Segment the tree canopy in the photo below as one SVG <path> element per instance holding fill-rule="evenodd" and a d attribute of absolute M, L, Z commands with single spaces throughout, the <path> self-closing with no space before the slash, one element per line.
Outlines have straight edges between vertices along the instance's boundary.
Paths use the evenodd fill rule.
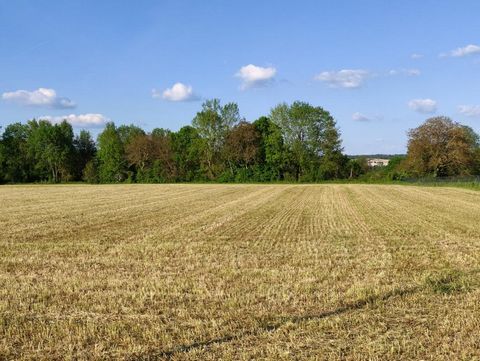
<path fill-rule="evenodd" d="M 92 183 L 145 182 L 193 182 L 197 181 L 240 182 L 290 181 L 309 182 L 343 178 L 398 179 L 406 177 L 436 177 L 480 174 L 480 138 L 472 128 L 462 125 L 446 117 L 436 117 L 409 131 L 408 152 L 406 157 L 393 157 L 387 167 L 372 169 L 365 158 L 346 156 L 343 152 L 340 132 L 332 115 L 323 108 L 299 101 L 289 104 L 283 103 L 274 107 L 268 116 L 262 116 L 251 123 L 242 118 L 237 103 L 221 104 L 219 99 L 206 100 L 190 124 L 176 131 L 160 128 L 146 131 L 135 125 L 117 125 L 108 122 L 95 141 L 88 131 L 82 130 L 75 135 L 71 125 L 65 121 L 53 124 L 46 120 L 34 119 L 24 123 L 14 123 L 5 127 L 0 137 L 0 183 L 86 181 Z"/>
<path fill-rule="evenodd" d="M 435 117 L 429 119 L 422 125 L 408 132 L 409 139 L 408 144 L 408 150 L 406 162 L 407 168 L 414 174 L 418 176 L 431 176 L 435 177 L 461 175 L 469 175 L 478 173 L 479 159 L 479 136 L 470 128 L 453 121 L 447 117 Z"/>
<path fill-rule="evenodd" d="M 312 181 L 323 179 L 329 179 L 338 178 L 340 174 L 341 153 L 342 151 L 340 135 L 333 117 L 321 107 L 316 107 L 304 102 L 296 101 L 290 106 L 285 103 L 279 105 L 272 109 L 270 116 L 272 120 L 281 130 L 285 145 L 289 153 L 289 164 L 297 181 L 302 179 Z"/>

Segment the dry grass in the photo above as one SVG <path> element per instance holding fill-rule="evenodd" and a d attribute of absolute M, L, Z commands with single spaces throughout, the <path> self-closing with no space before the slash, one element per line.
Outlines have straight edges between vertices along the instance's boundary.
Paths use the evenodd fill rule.
<path fill-rule="evenodd" d="M 142 359 L 146 360 L 165 359 L 296 359 L 381 360 L 391 359 L 458 360 L 480 360 L 480 192 L 461 189 L 371 185 L 104 185 L 100 186 L 5 186 L 0 188 L 0 359 Z"/>

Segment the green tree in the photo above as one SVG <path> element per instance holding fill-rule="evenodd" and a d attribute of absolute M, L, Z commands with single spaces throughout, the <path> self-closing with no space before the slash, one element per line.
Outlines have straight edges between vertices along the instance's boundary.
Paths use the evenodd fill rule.
<path fill-rule="evenodd" d="M 97 155 L 98 161 L 98 170 L 100 183 L 116 183 L 124 181 L 126 178 L 126 162 L 124 152 L 123 144 L 118 131 L 113 122 L 111 122 L 106 124 L 105 128 L 99 136 L 97 141 L 98 147 Z"/>
<path fill-rule="evenodd" d="M 255 127 L 260 134 L 260 147 L 259 152 L 258 167 L 260 175 L 256 180 L 265 181 L 281 180 L 284 178 L 284 174 L 286 163 L 286 153 L 281 128 L 276 124 L 271 121 L 269 117 L 262 116 L 253 123 Z"/>
<path fill-rule="evenodd" d="M 74 158 L 73 136 L 74 137 L 72 126 L 66 121 L 52 125 L 49 121 L 43 120 L 38 121 L 33 120 L 28 122 L 28 140 L 27 140 L 30 156 L 34 161 L 34 167 L 37 174 L 40 179 L 54 182 L 71 180 L 72 175 L 72 166 Z"/>
<path fill-rule="evenodd" d="M 347 162 L 348 177 L 349 179 L 356 178 L 357 178 L 362 175 L 367 173 L 369 169 L 367 158 L 362 156 L 357 158 L 349 159 L 348 164 Z"/>
<path fill-rule="evenodd" d="M 401 180 L 409 176 L 405 168 L 405 161 L 406 157 L 403 155 L 397 155 L 390 158 L 388 165 L 384 167 L 385 178 L 389 180 Z"/>
<path fill-rule="evenodd" d="M 270 116 L 273 122 L 280 127 L 290 158 L 290 166 L 296 180 L 309 180 L 326 179 L 338 177 L 345 160 L 341 153 L 342 150 L 340 136 L 334 120 L 330 113 L 319 107 L 314 107 L 309 104 L 304 102 L 296 101 L 290 107 L 285 103 L 279 105 L 272 109 Z"/>
<path fill-rule="evenodd" d="M 28 126 L 20 123 L 15 123 L 7 126 L 4 131 L 1 138 L 0 153 L 0 165 L 3 175 L 3 180 L 6 182 L 10 182 L 14 183 L 19 182 L 25 182 L 33 180 L 33 176 L 32 171 L 33 165 L 28 153 L 28 146 L 27 142 L 28 136 Z"/>
<path fill-rule="evenodd" d="M 321 156 L 319 171 L 315 179 L 335 179 L 343 177 L 348 163 L 348 157 L 342 154 L 343 149 L 341 143 L 340 133 L 332 116 L 327 112 L 322 109 L 322 121 L 319 130 L 319 147 L 318 147 L 320 158 Z"/>
<path fill-rule="evenodd" d="M 120 140 L 124 146 L 124 147 L 137 136 L 140 135 L 145 135 L 145 131 L 143 130 L 139 127 L 135 125 L 131 124 L 132 125 L 122 125 L 117 128 L 117 132 L 120 139 Z"/>
<path fill-rule="evenodd" d="M 228 103 L 222 107 L 218 99 L 212 100 L 208 100 L 202 104 L 202 110 L 198 112 L 192 122 L 192 125 L 197 129 L 198 133 L 203 140 L 202 147 L 202 164 L 205 169 L 206 174 L 209 179 L 214 179 L 216 175 L 220 172 L 221 160 L 221 150 L 225 141 L 226 134 L 234 125 L 241 120 L 237 103 Z"/>
<path fill-rule="evenodd" d="M 189 126 L 184 126 L 177 132 L 172 134 L 172 146 L 174 154 L 176 166 L 178 173 L 178 180 L 183 181 L 190 181 L 197 180 L 200 176 L 200 160 L 202 149 L 202 140 L 196 128 Z"/>
<path fill-rule="evenodd" d="M 472 153 L 472 157 L 473 157 L 471 169 L 471 174 L 480 175 L 480 136 L 472 128 L 468 126 L 462 125 L 463 128 L 466 134 L 467 141 L 471 146 L 473 150 Z"/>
<path fill-rule="evenodd" d="M 79 134 L 75 138 L 73 143 L 75 150 L 75 162 L 73 166 L 75 170 L 75 178 L 79 180 L 82 179 L 83 171 L 87 164 L 95 157 L 96 153 L 96 146 L 94 141 L 91 136 L 90 132 L 85 130 L 81 130 Z"/>

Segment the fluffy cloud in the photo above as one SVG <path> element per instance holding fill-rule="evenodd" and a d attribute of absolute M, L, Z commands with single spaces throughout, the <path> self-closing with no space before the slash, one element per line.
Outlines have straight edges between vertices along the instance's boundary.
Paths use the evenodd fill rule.
<path fill-rule="evenodd" d="M 39 117 L 39 119 L 48 120 L 53 123 L 59 123 L 65 120 L 74 126 L 85 127 L 101 127 L 110 120 L 101 114 L 89 113 L 86 114 L 73 114 L 62 116 L 45 116 Z"/>
<path fill-rule="evenodd" d="M 73 108 L 77 105 L 68 98 L 62 97 L 58 97 L 54 89 L 44 88 L 40 88 L 33 91 L 19 90 L 12 92 L 6 92 L 2 94 L 2 98 L 7 101 L 15 102 L 24 105 L 42 107 L 46 107 L 58 109 L 62 109 Z"/>
<path fill-rule="evenodd" d="M 318 80 L 329 84 L 330 87 L 339 88 L 357 88 L 361 87 L 366 79 L 369 75 L 368 71 L 360 69 L 345 69 L 338 71 L 326 71 L 319 74 L 314 77 L 315 80 Z"/>
<path fill-rule="evenodd" d="M 272 81 L 276 73 L 276 69 L 273 67 L 262 67 L 251 64 L 239 68 L 241 69 L 234 75 L 242 80 L 241 88 L 246 89 L 257 86 L 263 86 L 267 84 Z"/>
<path fill-rule="evenodd" d="M 440 54 L 441 57 L 449 56 L 454 57 L 464 57 L 466 56 L 480 53 L 480 46 L 472 44 L 469 44 L 469 45 L 455 49 L 446 54 Z"/>
<path fill-rule="evenodd" d="M 194 93 L 191 85 L 187 85 L 180 82 L 176 82 L 171 88 L 168 88 L 161 92 L 155 89 L 152 90 L 152 98 L 162 98 L 166 100 L 176 102 L 197 100 L 198 98 Z"/>
<path fill-rule="evenodd" d="M 477 106 L 467 105 L 460 105 L 458 108 L 459 113 L 469 117 L 480 117 L 480 106 L 476 105 Z"/>
<path fill-rule="evenodd" d="M 352 118 L 354 121 L 365 122 L 372 120 L 371 118 L 359 112 L 356 112 L 352 114 Z"/>
<path fill-rule="evenodd" d="M 437 108 L 437 102 L 434 100 L 430 99 L 426 98 L 428 99 L 414 99 L 408 102 L 408 104 L 409 108 L 415 111 L 420 113 L 427 114 L 436 112 Z"/>

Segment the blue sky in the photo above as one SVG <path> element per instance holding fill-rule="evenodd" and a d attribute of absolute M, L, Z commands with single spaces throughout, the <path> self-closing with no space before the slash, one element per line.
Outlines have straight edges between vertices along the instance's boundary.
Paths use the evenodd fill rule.
<path fill-rule="evenodd" d="M 159 1 L 92 1 L 0 0 L 0 126 L 41 116 L 55 121 L 66 116 L 77 129 L 90 128 L 96 134 L 107 119 L 120 124 L 136 124 L 148 130 L 159 126 L 175 130 L 190 123 L 204 99 L 216 97 L 225 102 L 234 101 L 239 104 L 242 116 L 250 121 L 267 114 L 275 104 L 303 100 L 330 110 L 340 127 L 345 151 L 350 154 L 381 153 L 401 153 L 405 151 L 407 130 L 418 125 L 430 116 L 447 115 L 480 131 L 480 1 L 474 1 L 278 1 Z"/>

